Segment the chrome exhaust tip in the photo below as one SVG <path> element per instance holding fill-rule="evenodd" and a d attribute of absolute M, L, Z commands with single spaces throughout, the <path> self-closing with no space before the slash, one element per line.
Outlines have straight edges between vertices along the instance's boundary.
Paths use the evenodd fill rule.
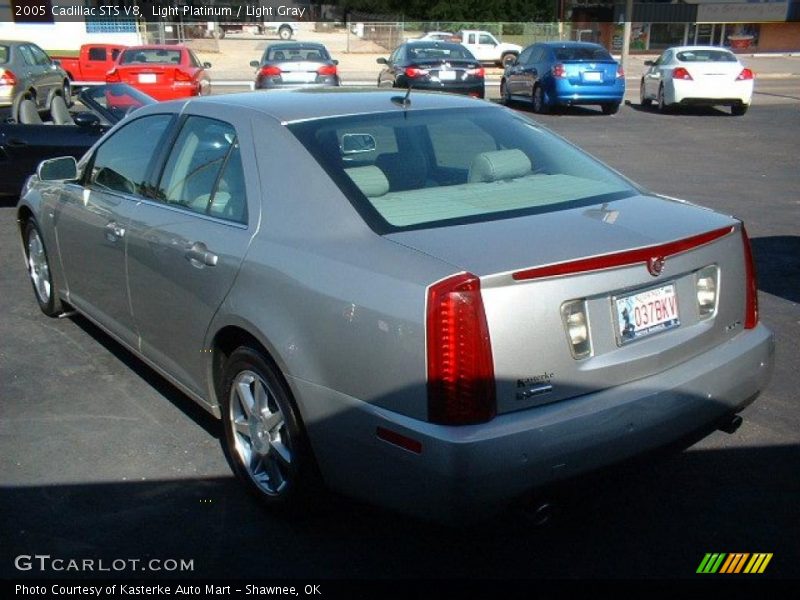
<path fill-rule="evenodd" d="M 743 421 L 742 417 L 739 415 L 734 415 L 728 419 L 724 421 L 719 425 L 718 429 L 728 434 L 732 434 L 736 432 L 741 425 Z"/>

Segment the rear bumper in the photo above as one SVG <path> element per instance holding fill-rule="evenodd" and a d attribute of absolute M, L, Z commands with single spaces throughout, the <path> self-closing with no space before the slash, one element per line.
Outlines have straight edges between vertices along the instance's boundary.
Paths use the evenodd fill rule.
<path fill-rule="evenodd" d="M 612 85 L 573 85 L 566 81 L 556 80 L 552 90 L 549 94 L 551 103 L 574 105 L 591 104 L 622 103 L 625 92 L 624 79 L 619 79 Z"/>
<path fill-rule="evenodd" d="M 753 89 L 753 80 L 711 85 L 693 81 L 674 80 L 665 84 L 665 98 L 668 103 L 714 105 L 751 104 Z"/>
<path fill-rule="evenodd" d="M 465 95 L 470 95 L 481 98 L 485 98 L 485 86 L 484 82 L 470 83 L 456 83 L 456 84 L 436 82 L 432 81 L 428 82 L 424 81 L 420 82 L 412 82 L 413 90 L 434 91 Z"/>
<path fill-rule="evenodd" d="M 544 406 L 499 416 L 487 424 L 463 427 L 439 426 L 406 417 L 299 380 L 289 380 L 296 393 L 318 462 L 328 484 L 336 490 L 405 512 L 446 520 L 494 512 L 532 489 L 557 480 L 600 468 L 676 441 L 743 408 L 761 392 L 772 374 L 774 343 L 771 332 L 760 324 L 756 329 L 743 332 L 730 341 L 667 371 L 632 383 Z M 420 442 L 423 450 L 417 454 L 376 438 L 376 427 L 384 427 Z"/>

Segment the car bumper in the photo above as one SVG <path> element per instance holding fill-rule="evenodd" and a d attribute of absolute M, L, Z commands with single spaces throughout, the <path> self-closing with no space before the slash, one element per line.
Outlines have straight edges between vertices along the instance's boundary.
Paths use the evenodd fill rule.
<path fill-rule="evenodd" d="M 14 99 L 15 91 L 14 86 L 0 86 L 0 106 L 8 106 L 12 104 Z"/>
<path fill-rule="evenodd" d="M 592 104 L 622 103 L 625 93 L 625 89 L 624 80 L 620 79 L 612 85 L 573 85 L 568 82 L 559 81 L 554 84 L 553 89 L 549 94 L 552 103 L 573 105 Z"/>
<path fill-rule="evenodd" d="M 181 86 L 168 86 L 146 85 L 128 84 L 147 94 L 156 100 L 161 101 L 195 97 L 201 94 L 200 86 L 196 84 Z"/>
<path fill-rule="evenodd" d="M 671 91 L 671 99 L 669 93 L 665 94 L 668 103 L 689 104 L 704 104 L 708 105 L 721 104 L 742 104 L 749 105 L 752 99 L 753 89 L 753 81 L 751 80 L 722 84 L 716 83 L 712 84 L 696 81 L 673 80 L 667 92 Z"/>
<path fill-rule="evenodd" d="M 481 98 L 485 98 L 485 86 L 483 82 L 478 82 L 474 83 L 470 82 L 453 84 L 448 83 L 446 84 L 436 81 L 423 81 L 412 83 L 413 90 L 428 91 L 434 91 L 472 96 Z"/>
<path fill-rule="evenodd" d="M 255 89 L 311 89 L 315 88 L 340 87 L 340 79 L 338 78 L 325 78 L 325 80 L 320 82 L 296 83 L 291 83 L 277 82 L 272 78 L 257 79 L 254 85 Z"/>
<path fill-rule="evenodd" d="M 483 425 L 456 427 L 440 426 L 409 418 L 304 381 L 289 379 L 298 397 L 303 399 L 300 408 L 323 476 L 332 489 L 411 514 L 450 521 L 464 517 L 489 515 L 538 486 L 603 467 L 669 444 L 741 410 L 761 392 L 771 376 L 774 350 L 773 335 L 761 324 L 756 329 L 745 331 L 726 343 L 669 370 L 638 381 L 549 405 L 502 415 Z M 421 452 L 413 452 L 379 439 L 375 433 L 380 426 L 421 443 Z"/>

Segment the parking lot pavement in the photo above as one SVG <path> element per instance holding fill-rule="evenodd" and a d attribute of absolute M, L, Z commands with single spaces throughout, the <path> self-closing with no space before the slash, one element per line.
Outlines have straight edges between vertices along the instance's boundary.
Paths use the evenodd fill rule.
<path fill-rule="evenodd" d="M 744 424 L 733 436 L 717 432 L 684 452 L 605 471 L 556 490 L 557 517 L 546 529 L 533 529 L 516 512 L 482 525 L 453 530 L 410 519 L 329 495 L 321 495 L 316 509 L 299 516 L 266 513 L 232 478 L 219 448 L 217 422 L 82 317 L 52 320 L 40 315 L 25 273 L 11 205 L 0 208 L 0 340 L 0 512 L 0 577 L 66 576 L 86 578 L 102 574 L 19 572 L 13 558 L 23 553 L 68 558 L 193 559 L 191 577 L 494 578 L 500 591 L 503 579 L 570 578 L 692 578 L 706 552 L 774 552 L 764 577 L 798 577 L 797 507 L 800 502 L 800 412 L 798 408 L 800 337 L 800 206 L 796 132 L 800 129 L 800 112 L 794 104 L 756 104 L 743 119 L 710 108 L 666 115 L 629 105 L 610 118 L 587 108 L 533 117 L 656 192 L 681 197 L 745 218 L 751 235 L 759 274 L 761 319 L 776 333 L 776 365 L 773 381 L 761 398 L 743 412 Z M 184 573 L 134 572 L 123 576 L 142 578 L 188 575 Z"/>

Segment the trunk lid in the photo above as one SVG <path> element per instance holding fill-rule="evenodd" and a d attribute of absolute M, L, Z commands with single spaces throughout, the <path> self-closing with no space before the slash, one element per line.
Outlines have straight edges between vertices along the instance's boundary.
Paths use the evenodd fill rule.
<path fill-rule="evenodd" d="M 617 78 L 618 62 L 611 60 L 600 60 L 594 61 L 578 60 L 568 61 L 561 61 L 565 71 L 565 76 L 572 85 L 615 85 Z"/>
<path fill-rule="evenodd" d="M 696 206 L 649 196 L 637 196 L 597 206 L 571 209 L 534 216 L 389 234 L 386 238 L 451 263 L 455 271 L 464 270 L 479 275 L 494 359 L 498 414 L 562 400 L 633 381 L 670 368 L 717 345 L 741 331 L 745 307 L 745 273 L 743 249 L 737 220 Z M 626 338 L 620 311 L 627 301 L 647 309 L 647 296 L 657 296 L 676 313 L 668 324 L 633 340 Z M 574 300 L 584 307 L 592 354 L 585 358 L 574 359 L 562 306 Z M 716 268 L 718 297 L 714 314 L 702 317 L 697 302 L 698 271 L 707 267 Z M 599 257 L 609 263 L 556 276 L 544 273 L 525 274 L 530 268 Z M 648 271 L 646 256 L 660 257 L 665 252 L 663 270 L 655 276 Z M 718 231 L 710 242 L 696 236 Z M 635 261 L 626 260 L 641 249 Z"/>

